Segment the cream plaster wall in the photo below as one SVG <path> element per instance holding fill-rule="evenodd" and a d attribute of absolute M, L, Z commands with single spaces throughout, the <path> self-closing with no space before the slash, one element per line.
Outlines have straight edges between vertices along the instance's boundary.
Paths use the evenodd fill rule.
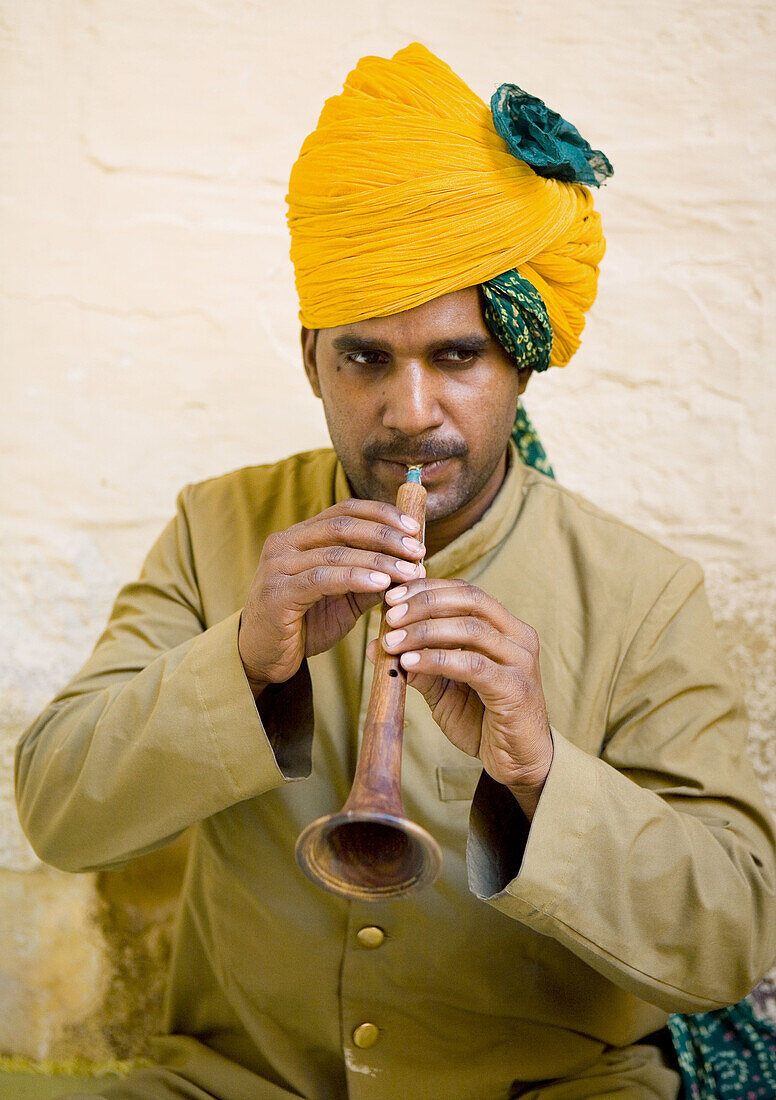
<path fill-rule="evenodd" d="M 0 189 L 3 371 L 0 566 L 0 918 L 4 947 L 0 973 L 0 1049 L 31 1055 L 132 1053 L 154 1012 L 127 1023 L 162 969 L 175 861 L 152 865 L 144 885 L 124 888 L 41 869 L 17 827 L 10 786 L 13 745 L 20 731 L 89 652 L 120 583 L 134 575 L 183 483 L 327 442 L 321 409 L 306 388 L 299 362 L 296 311 L 284 216 L 287 173 L 326 96 L 335 93 L 359 55 L 393 51 L 418 38 L 446 60 L 486 99 L 501 81 L 516 81 L 572 120 L 615 163 L 615 178 L 597 199 L 610 245 L 582 349 L 567 369 L 532 380 L 526 400 L 561 481 L 704 564 L 723 637 L 747 689 L 753 720 L 752 755 L 776 809 L 775 675 L 776 543 L 774 172 L 776 17 L 772 3 L 737 0 L 545 0 L 540 4 L 511 0 L 307 0 L 0 0 Z"/>

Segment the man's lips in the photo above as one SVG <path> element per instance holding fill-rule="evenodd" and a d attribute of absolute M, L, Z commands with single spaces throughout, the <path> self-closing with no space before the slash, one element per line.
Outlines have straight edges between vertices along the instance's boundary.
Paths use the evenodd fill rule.
<path fill-rule="evenodd" d="M 421 482 L 425 483 L 444 472 L 453 458 L 450 456 L 431 461 L 418 459 L 410 459 L 378 458 L 377 461 L 388 466 L 393 467 L 395 471 L 405 475 L 409 466 L 421 466 Z"/>

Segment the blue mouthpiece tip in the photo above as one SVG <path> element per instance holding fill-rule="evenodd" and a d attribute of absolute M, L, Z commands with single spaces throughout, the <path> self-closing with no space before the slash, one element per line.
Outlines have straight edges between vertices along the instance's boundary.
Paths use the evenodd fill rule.
<path fill-rule="evenodd" d="M 413 482 L 419 484 L 421 483 L 421 466 L 413 466 L 408 468 L 406 482 Z"/>

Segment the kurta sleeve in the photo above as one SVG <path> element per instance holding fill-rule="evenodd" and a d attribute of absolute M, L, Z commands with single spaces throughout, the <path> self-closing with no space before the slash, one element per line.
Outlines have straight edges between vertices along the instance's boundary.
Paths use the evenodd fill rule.
<path fill-rule="evenodd" d="M 746 756 L 747 723 L 740 693 L 719 650 L 699 566 L 685 560 L 647 612 L 615 673 L 599 757 L 577 748 L 573 731 L 553 731 L 556 754 L 530 830 L 508 791 L 483 775 L 473 803 L 468 853 L 470 886 L 474 893 L 509 916 L 558 941 L 619 986 L 669 1012 L 697 1012 L 737 1002 L 757 983 L 776 957 L 775 847 L 772 823 Z"/>
<path fill-rule="evenodd" d="M 310 677 L 305 663 L 289 684 L 273 688 L 266 701 L 266 724 L 262 719 L 244 673 L 237 646 L 239 610 L 206 629 L 191 544 L 185 489 L 178 499 L 178 511 L 149 554 L 138 581 L 121 589 L 106 629 L 83 668 L 23 735 L 16 750 L 15 782 L 20 821 L 34 849 L 43 860 L 70 872 L 115 866 L 167 843 L 195 822 L 292 779 L 309 775 L 312 716 Z M 273 724 L 285 693 L 297 724 L 289 744 L 281 744 Z"/>

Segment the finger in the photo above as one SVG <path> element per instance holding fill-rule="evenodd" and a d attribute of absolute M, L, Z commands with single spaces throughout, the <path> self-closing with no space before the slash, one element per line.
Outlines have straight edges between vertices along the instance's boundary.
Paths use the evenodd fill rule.
<path fill-rule="evenodd" d="M 435 587 L 441 588 L 446 587 L 460 587 L 465 586 L 466 582 L 455 578 L 431 578 L 427 580 L 426 584 L 410 583 L 398 590 L 394 589 L 387 598 L 387 602 L 392 603 L 396 603 L 407 599 L 422 591 Z"/>
<path fill-rule="evenodd" d="M 421 525 L 417 519 L 402 512 L 395 505 L 385 502 L 355 498 L 348 498 L 319 513 L 319 516 L 326 517 L 332 515 L 350 515 L 398 526 L 412 534 L 417 535 L 421 529 Z"/>
<path fill-rule="evenodd" d="M 450 618 L 428 619 L 391 629 L 382 637 L 383 646 L 388 653 L 398 654 L 415 650 L 443 648 L 472 650 L 482 654 L 498 664 L 524 668 L 531 659 L 530 655 L 512 639 L 498 631 L 486 620 L 473 616 L 460 616 Z"/>
<path fill-rule="evenodd" d="M 411 623 L 433 618 L 448 618 L 460 616 L 474 616 L 487 622 L 503 635 L 512 639 L 530 652 L 538 654 L 539 642 L 535 629 L 509 612 L 496 600 L 481 589 L 463 582 L 455 584 L 440 584 L 434 579 L 419 579 L 400 586 L 407 590 L 398 597 L 395 588 L 386 595 L 386 602 L 391 606 L 385 617 L 391 627 L 406 627 Z"/>
<path fill-rule="evenodd" d="M 296 551 L 280 567 L 285 576 L 293 576 L 308 572 L 317 566 L 348 567 L 360 568 L 369 571 L 383 572 L 389 575 L 393 584 L 401 584 L 409 578 L 420 578 L 425 572 L 420 562 L 409 562 L 405 559 L 358 549 L 342 545 L 334 545 L 307 551 Z"/>
<path fill-rule="evenodd" d="M 318 565 L 303 573 L 286 578 L 281 591 L 276 595 L 280 604 L 298 611 L 306 611 L 324 596 L 345 596 L 351 594 L 379 593 L 387 589 L 391 582 L 390 574 L 379 571 L 366 570 L 359 567 L 335 567 Z"/>
<path fill-rule="evenodd" d="M 476 692 L 486 707 L 495 706 L 502 700 L 511 681 L 504 667 L 477 651 L 439 648 L 419 650 L 402 653 L 400 659 L 401 666 L 411 674 L 445 679 L 468 685 Z"/>
<path fill-rule="evenodd" d="M 287 544 L 297 550 L 305 550 L 323 546 L 341 544 L 417 560 L 424 555 L 425 549 L 417 537 L 419 530 L 409 531 L 407 524 L 416 523 L 393 506 L 374 502 L 351 502 L 359 507 L 343 511 L 330 509 L 289 529 L 278 536 L 279 551 Z"/>

